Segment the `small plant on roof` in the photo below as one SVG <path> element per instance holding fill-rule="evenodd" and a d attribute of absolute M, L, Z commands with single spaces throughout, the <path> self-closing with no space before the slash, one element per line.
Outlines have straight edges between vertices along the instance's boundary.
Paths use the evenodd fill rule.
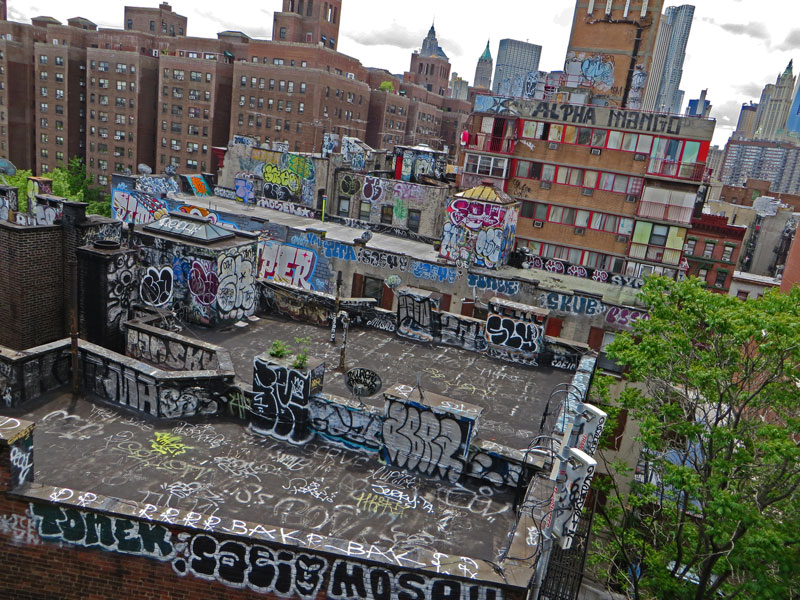
<path fill-rule="evenodd" d="M 295 337 L 295 343 L 299 345 L 301 349 L 295 356 L 291 366 L 297 369 L 305 368 L 308 363 L 308 346 L 311 342 L 310 335 L 305 337 Z"/>
<path fill-rule="evenodd" d="M 272 344 L 269 351 L 269 355 L 275 358 L 283 358 L 291 353 L 291 347 L 283 341 L 279 340 L 275 340 Z"/>

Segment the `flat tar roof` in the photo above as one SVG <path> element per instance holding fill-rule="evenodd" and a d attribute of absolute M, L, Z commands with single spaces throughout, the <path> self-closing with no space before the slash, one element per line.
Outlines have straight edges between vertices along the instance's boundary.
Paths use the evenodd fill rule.
<path fill-rule="evenodd" d="M 371 369 L 381 377 L 383 387 L 377 394 L 363 400 L 367 404 L 383 408 L 383 398 L 381 392 L 396 384 L 416 386 L 419 378 L 423 392 L 428 391 L 462 402 L 484 407 L 484 412 L 478 423 L 478 437 L 524 451 L 539 433 L 541 422 L 549 396 L 558 384 L 571 382 L 575 373 L 546 367 L 527 367 L 494 359 L 485 355 L 447 346 L 429 346 L 411 341 L 374 329 L 351 327 L 347 337 L 345 372 L 338 369 L 343 331 L 338 327 L 336 344 L 330 344 L 330 329 L 276 317 L 263 317 L 243 328 L 231 327 L 221 330 L 187 328 L 180 333 L 224 347 L 230 352 L 238 379 L 252 384 L 254 357 L 267 351 L 273 340 L 282 340 L 297 348 L 294 337 L 310 337 L 309 356 L 326 361 L 323 393 L 351 398 L 351 393 L 345 388 L 344 375 L 347 369 L 358 367 Z M 550 405 L 545 432 L 551 432 L 558 407 Z"/>
<path fill-rule="evenodd" d="M 35 479 L 16 491 L 27 496 L 74 503 L 80 494 L 90 490 L 93 503 L 108 511 L 184 525 L 187 513 L 214 519 L 219 531 L 353 555 L 353 548 L 370 549 L 370 559 L 407 566 L 430 566 L 431 554 L 467 556 L 484 566 L 483 561 L 496 561 L 506 546 L 515 520 L 513 491 L 466 481 L 458 485 L 385 466 L 376 456 L 356 453 L 313 442 L 301 447 L 252 434 L 245 425 L 223 420 L 166 421 L 143 418 L 113 406 L 101 405 L 59 394 L 19 417 L 35 422 Z"/>

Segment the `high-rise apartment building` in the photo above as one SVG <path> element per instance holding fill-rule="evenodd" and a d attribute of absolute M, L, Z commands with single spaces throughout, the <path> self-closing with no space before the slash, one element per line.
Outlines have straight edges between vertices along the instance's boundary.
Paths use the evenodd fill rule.
<path fill-rule="evenodd" d="M 365 139 L 370 103 L 370 87 L 367 83 L 367 72 L 357 60 L 329 49 L 301 44 L 289 44 L 266 41 L 251 41 L 248 47 L 248 60 L 234 63 L 230 113 L 230 134 L 251 136 L 268 143 L 281 142 L 287 144 L 289 150 L 304 152 L 320 151 L 324 134 L 330 132 L 340 136 L 350 136 Z"/>
<path fill-rule="evenodd" d="M 320 44 L 324 47 L 334 50 L 338 49 L 339 27 L 342 4 L 342 0 L 283 0 L 282 11 L 274 14 L 272 40 L 277 41 L 311 44 L 315 45 Z"/>
<path fill-rule="evenodd" d="M 254 40 L 238 31 L 222 31 L 215 39 L 186 37 L 187 20 L 164 2 L 157 8 L 125 7 L 124 29 L 100 29 L 90 20 L 77 16 L 63 25 L 52 17 L 36 17 L 28 25 L 0 20 L 0 157 L 10 159 L 16 166 L 43 174 L 75 157 L 85 158 L 88 172 L 102 185 L 109 184 L 113 173 L 136 172 L 138 164 L 145 164 L 158 173 L 171 164 L 180 172 L 216 172 L 218 166 L 212 147 L 226 146 L 233 135 L 242 135 L 297 152 L 320 151 L 325 132 L 373 140 L 375 149 L 390 149 L 396 144 L 428 144 L 437 149 L 453 148 L 471 108 L 465 99 L 446 97 L 451 66 L 431 29 L 421 51 L 412 56 L 412 72 L 404 79 L 371 74 L 358 60 L 335 51 L 342 2 L 296 1 L 283 1 L 283 12 L 276 14 L 273 41 Z M 378 92 L 382 80 L 392 80 L 395 93 Z"/>
<path fill-rule="evenodd" d="M 155 107 L 158 79 L 158 59 L 133 49 L 88 48 L 87 53 L 87 76 L 88 80 L 86 165 L 88 172 L 94 176 L 97 183 L 102 186 L 108 185 L 114 172 L 130 171 L 136 173 L 138 164 L 145 164 L 157 171 L 155 167 L 156 112 Z"/>
<path fill-rule="evenodd" d="M 70 25 L 65 26 L 53 21 L 47 23 L 45 40 L 33 43 L 34 57 L 34 94 L 36 98 L 33 124 L 37 146 L 34 172 L 45 173 L 58 166 L 65 166 L 71 157 L 85 158 L 86 152 L 86 118 L 87 80 L 86 65 L 87 47 L 96 29 L 95 25 L 87 20 L 70 19 Z M 110 89 L 100 90 L 106 99 L 113 93 Z"/>
<path fill-rule="evenodd" d="M 683 94 L 679 94 L 686 48 L 691 28 L 695 7 L 691 5 L 667 7 L 661 18 L 655 46 L 654 56 L 642 107 L 647 110 L 671 113 L 680 113 Z"/>
<path fill-rule="evenodd" d="M 8 159 L 19 168 L 32 168 L 36 160 L 36 147 L 34 121 L 35 103 L 39 102 L 35 95 L 33 43 L 45 40 L 45 29 L 3 20 L 0 24 L 0 157 Z"/>
<path fill-rule="evenodd" d="M 722 168 L 721 182 L 726 185 L 742 186 L 749 179 L 757 179 L 771 182 L 771 190 L 782 193 L 800 194 L 800 146 L 785 142 L 762 140 L 738 140 L 731 138 L 726 145 Z"/>
<path fill-rule="evenodd" d="M 490 44 L 488 40 L 485 50 L 479 58 L 476 67 L 474 82 L 474 88 L 490 89 L 491 87 L 493 61 L 490 50 Z"/>
<path fill-rule="evenodd" d="M 572 27 L 564 69 L 566 87 L 588 92 L 596 103 L 633 108 L 641 108 L 653 57 L 663 0 L 576 0 Z"/>
<path fill-rule="evenodd" d="M 785 70 L 777 78 L 775 84 L 767 84 L 764 88 L 757 108 L 754 138 L 764 140 L 777 140 L 786 134 L 786 126 L 792 104 L 792 95 L 795 83 L 795 77 L 793 73 L 792 63 L 791 59 Z"/>
<path fill-rule="evenodd" d="M 511 39 L 504 39 L 500 41 L 493 83 L 493 93 L 503 95 L 517 97 L 532 97 L 538 75 L 538 70 L 542 47 L 538 45 Z"/>
<path fill-rule="evenodd" d="M 187 17 L 175 13 L 167 2 L 162 2 L 157 8 L 141 7 L 132 7 L 126 6 L 124 10 L 125 30 L 142 32 L 154 35 L 163 35 L 173 37 L 187 35 Z"/>

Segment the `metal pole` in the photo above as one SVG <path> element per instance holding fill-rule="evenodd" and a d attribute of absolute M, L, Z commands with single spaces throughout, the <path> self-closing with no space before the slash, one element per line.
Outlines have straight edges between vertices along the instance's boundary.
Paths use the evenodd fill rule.
<path fill-rule="evenodd" d="M 68 260 L 71 283 L 69 310 L 71 347 L 72 392 L 73 400 L 77 400 L 79 393 L 79 372 L 78 335 L 77 300 L 77 261 L 74 255 Z"/>
<path fill-rule="evenodd" d="M 348 314 L 344 310 L 340 315 L 342 320 L 343 326 L 343 337 L 340 355 L 339 369 L 343 370 L 345 369 L 346 353 L 347 331 L 348 333 L 349 318 Z"/>

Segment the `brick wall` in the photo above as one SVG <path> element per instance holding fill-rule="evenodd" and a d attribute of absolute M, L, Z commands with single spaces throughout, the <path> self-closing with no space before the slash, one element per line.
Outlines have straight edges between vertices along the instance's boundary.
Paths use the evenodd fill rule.
<path fill-rule="evenodd" d="M 22 227 L 3 222 L 0 226 L 0 264 L 4 265 L 0 273 L 0 345 L 20 350 L 59 339 L 65 336 L 63 299 L 62 295 L 63 275 L 62 229 L 58 226 Z"/>

